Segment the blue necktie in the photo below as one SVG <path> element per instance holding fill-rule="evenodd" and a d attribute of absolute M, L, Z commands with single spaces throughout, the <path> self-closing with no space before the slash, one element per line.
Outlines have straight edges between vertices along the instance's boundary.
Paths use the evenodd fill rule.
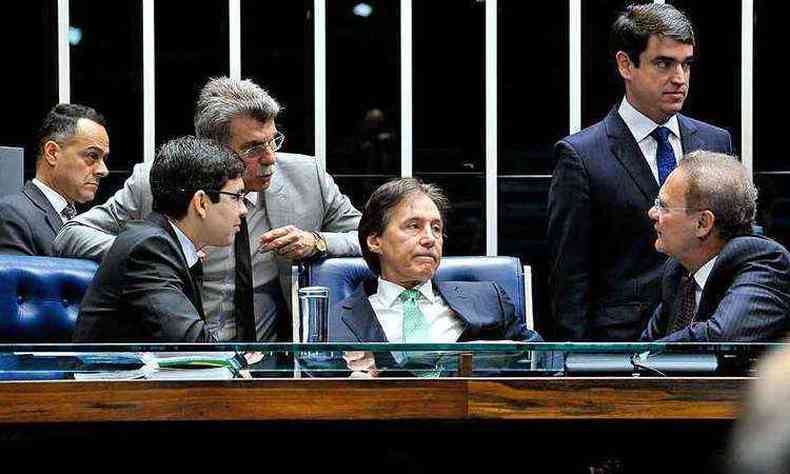
<path fill-rule="evenodd" d="M 656 157 L 658 170 L 659 186 L 663 185 L 666 179 L 676 166 L 676 159 L 672 147 L 669 142 L 668 138 L 671 132 L 667 127 L 658 127 L 650 134 L 657 141 L 657 148 Z"/>

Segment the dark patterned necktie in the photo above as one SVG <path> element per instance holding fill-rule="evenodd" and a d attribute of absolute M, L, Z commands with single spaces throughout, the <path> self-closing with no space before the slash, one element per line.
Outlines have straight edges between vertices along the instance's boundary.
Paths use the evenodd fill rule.
<path fill-rule="evenodd" d="M 76 209 L 72 204 L 68 204 L 62 211 L 61 213 L 63 217 L 67 220 L 69 220 L 75 217 L 77 213 Z"/>
<path fill-rule="evenodd" d="M 663 185 L 666 179 L 676 166 L 676 158 L 673 150 L 668 138 L 671 132 L 667 127 L 657 127 L 650 135 L 657 141 L 657 149 L 656 156 L 659 179 L 659 186 Z"/>
<path fill-rule="evenodd" d="M 676 312 L 671 319 L 668 325 L 667 335 L 683 329 L 689 325 L 695 316 L 696 310 L 696 282 L 692 276 L 686 274 L 681 279 L 677 297 Z"/>
<path fill-rule="evenodd" d="M 246 216 L 241 217 L 240 231 L 236 234 L 234 242 L 235 266 L 234 310 L 237 329 L 237 340 L 244 342 L 256 342 L 255 319 L 254 320 L 251 257 L 249 235 Z"/>
<path fill-rule="evenodd" d="M 199 258 L 196 263 L 188 269 L 192 277 L 198 292 L 198 296 L 202 306 L 202 299 L 203 275 L 204 277 L 202 261 Z"/>

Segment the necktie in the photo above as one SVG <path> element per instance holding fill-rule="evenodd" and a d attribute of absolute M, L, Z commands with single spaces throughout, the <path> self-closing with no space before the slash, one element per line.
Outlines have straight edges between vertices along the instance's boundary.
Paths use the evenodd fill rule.
<path fill-rule="evenodd" d="M 240 231 L 236 234 L 234 242 L 235 266 L 235 280 L 234 299 L 235 317 L 237 328 L 237 340 L 244 342 L 256 342 L 255 322 L 253 309 L 251 257 L 249 235 L 246 217 L 241 217 Z"/>
<path fill-rule="evenodd" d="M 75 217 L 77 213 L 76 209 L 75 208 L 72 204 L 68 204 L 62 211 L 61 213 L 63 217 L 67 220 L 69 220 Z"/>
<path fill-rule="evenodd" d="M 203 277 L 203 270 L 202 261 L 198 258 L 197 262 L 190 267 L 189 270 L 194 282 L 197 289 L 197 296 L 200 300 L 200 304 L 199 309 L 202 308 L 202 299 Z"/>
<path fill-rule="evenodd" d="M 429 328 L 430 328 L 427 319 L 417 305 L 417 299 L 419 296 L 419 291 L 414 289 L 407 289 L 402 292 L 399 297 L 403 304 L 402 342 L 406 343 L 415 342 L 431 342 Z M 424 368 L 420 370 L 412 371 L 416 376 L 424 378 L 434 378 L 440 376 L 442 369 L 438 359 L 430 356 L 430 353 L 412 353 L 403 354 L 406 356 L 404 362 L 408 363 L 410 359 L 417 359 Z"/>
<path fill-rule="evenodd" d="M 668 326 L 667 335 L 682 329 L 688 326 L 694 318 L 696 311 L 696 282 L 692 276 L 686 274 L 681 279 L 677 297 L 676 312 L 670 320 Z"/>
<path fill-rule="evenodd" d="M 659 179 L 659 186 L 663 185 L 663 183 L 676 166 L 676 159 L 671 145 L 668 140 L 669 135 L 671 132 L 667 127 L 658 127 L 651 132 L 651 136 L 657 141 L 657 147 L 656 158 L 657 162 Z"/>

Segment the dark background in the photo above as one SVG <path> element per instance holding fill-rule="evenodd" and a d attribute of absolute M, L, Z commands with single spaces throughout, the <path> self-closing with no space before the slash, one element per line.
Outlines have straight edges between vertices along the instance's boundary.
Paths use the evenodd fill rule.
<path fill-rule="evenodd" d="M 546 318 L 546 202 L 553 162 L 552 145 L 569 133 L 568 1 L 531 2 L 500 0 L 498 43 L 498 200 L 499 254 L 516 256 L 533 266 L 537 328 L 550 337 L 553 328 Z M 445 187 L 454 206 L 448 225 L 447 255 L 483 255 L 485 251 L 485 3 L 473 0 L 413 1 L 413 174 Z M 390 0 L 365 0 L 373 12 L 367 18 L 353 13 L 357 0 L 331 0 L 327 3 L 327 168 L 359 208 L 377 185 L 401 174 L 400 2 Z M 91 105 L 107 116 L 111 141 L 110 176 L 102 185 L 95 201 L 101 202 L 122 185 L 134 164 L 142 161 L 142 9 L 140 0 L 70 1 L 71 26 L 81 31 L 80 42 L 71 46 L 71 101 Z M 285 151 L 314 154 L 313 1 L 265 2 L 241 0 L 241 73 L 267 88 L 286 107 L 277 126 L 286 134 Z M 228 0 L 208 0 L 200 3 L 174 0 L 155 2 L 156 142 L 193 132 L 192 116 L 196 94 L 210 76 L 229 74 Z M 0 37 L 4 71 L 0 78 L 5 93 L 0 145 L 28 146 L 44 114 L 57 102 L 56 0 L 9 3 Z M 754 167 L 761 194 L 759 218 L 768 235 L 790 245 L 790 200 L 784 184 L 790 184 L 790 168 L 779 149 L 782 103 L 779 48 L 784 48 L 782 2 L 755 1 L 755 134 Z M 686 113 L 729 129 L 740 149 L 741 1 L 673 0 L 695 21 L 698 43 Z M 622 96 L 622 86 L 608 53 L 608 27 L 624 1 L 588 0 L 582 1 L 582 127 L 598 122 Z M 34 151 L 26 149 L 26 178 L 34 174 Z"/>

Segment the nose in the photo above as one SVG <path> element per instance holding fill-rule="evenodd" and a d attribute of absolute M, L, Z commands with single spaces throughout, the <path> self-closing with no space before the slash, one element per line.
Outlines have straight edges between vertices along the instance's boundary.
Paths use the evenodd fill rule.
<path fill-rule="evenodd" d="M 267 147 L 264 151 L 259 158 L 259 164 L 270 165 L 276 163 L 276 153 Z"/>
<path fill-rule="evenodd" d="M 420 239 L 420 244 L 425 247 L 430 248 L 434 246 L 436 242 L 437 237 L 433 230 L 428 226 L 423 233 Z"/>
<path fill-rule="evenodd" d="M 238 201 L 239 205 L 239 217 L 242 217 L 247 215 L 248 211 L 247 207 L 243 199 L 242 199 Z"/>
<path fill-rule="evenodd" d="M 658 221 L 659 217 L 659 212 L 654 205 L 648 209 L 648 215 L 651 220 Z"/>
<path fill-rule="evenodd" d="M 96 171 L 95 169 L 94 175 L 102 178 L 107 176 L 109 173 L 109 171 L 105 163 L 104 159 L 100 159 L 97 164 Z"/>
<path fill-rule="evenodd" d="M 671 78 L 670 78 L 673 83 L 680 85 L 684 84 L 687 80 L 687 72 L 686 68 L 687 66 L 682 63 L 677 63 L 672 71 Z"/>

